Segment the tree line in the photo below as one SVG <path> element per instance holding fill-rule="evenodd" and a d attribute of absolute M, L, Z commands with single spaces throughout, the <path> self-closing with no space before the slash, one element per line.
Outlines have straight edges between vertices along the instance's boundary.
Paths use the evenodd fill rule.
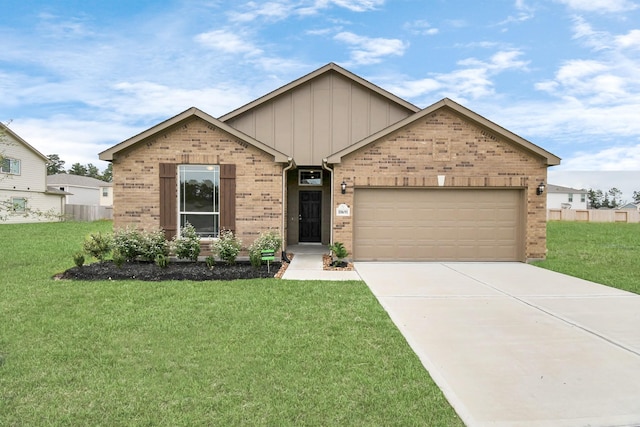
<path fill-rule="evenodd" d="M 622 200 L 622 191 L 615 187 L 614 187 L 605 192 L 598 189 L 589 189 L 587 193 L 588 206 L 590 209 L 609 208 L 614 209 L 624 205 L 627 202 Z M 633 200 L 632 203 L 639 204 L 640 202 L 640 191 L 634 191 L 632 196 Z"/>
<path fill-rule="evenodd" d="M 105 170 L 101 172 L 98 167 L 90 163 L 86 165 L 74 163 L 67 171 L 64 166 L 66 162 L 60 159 L 59 154 L 51 154 L 46 156 L 48 160 L 47 165 L 47 175 L 62 174 L 67 173 L 73 175 L 86 176 L 108 182 L 112 182 L 112 165 L 110 162 Z"/>

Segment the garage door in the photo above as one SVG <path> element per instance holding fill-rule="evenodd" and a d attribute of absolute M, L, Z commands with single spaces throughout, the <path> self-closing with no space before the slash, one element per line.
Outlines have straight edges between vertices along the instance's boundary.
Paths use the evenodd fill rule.
<path fill-rule="evenodd" d="M 354 260 L 438 261 L 519 261 L 523 259 L 523 223 L 522 218 L 523 194 L 521 190 L 492 189 L 488 190 L 430 189 L 356 189 L 354 204 Z"/>

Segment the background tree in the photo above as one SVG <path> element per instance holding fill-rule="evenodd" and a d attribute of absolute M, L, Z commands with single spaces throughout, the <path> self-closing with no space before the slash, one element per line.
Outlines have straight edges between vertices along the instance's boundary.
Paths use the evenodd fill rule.
<path fill-rule="evenodd" d="M 612 187 L 607 193 L 609 196 L 609 202 L 608 207 L 613 209 L 618 207 L 622 205 L 622 191 L 615 187 Z"/>
<path fill-rule="evenodd" d="M 593 209 L 598 209 L 602 207 L 603 205 L 603 201 L 604 197 L 602 191 L 600 190 L 589 189 L 587 193 L 588 203 L 588 208 Z"/>
<path fill-rule="evenodd" d="M 47 175 L 52 175 L 56 174 L 67 173 L 64 167 L 65 161 L 60 159 L 59 154 L 51 154 L 47 156 L 48 160 L 47 165 Z"/>
<path fill-rule="evenodd" d="M 113 175 L 112 168 L 112 163 L 110 162 L 102 174 L 102 175 L 101 179 L 107 182 L 111 182 L 112 180 Z"/>
<path fill-rule="evenodd" d="M 85 176 L 91 177 L 97 179 L 102 179 L 101 173 L 97 167 L 91 163 L 89 163 L 86 167 L 86 172 Z"/>
<path fill-rule="evenodd" d="M 633 194 L 633 200 L 636 204 L 640 203 L 640 191 L 634 191 Z"/>
<path fill-rule="evenodd" d="M 71 167 L 68 172 L 69 174 L 83 176 L 87 176 L 87 167 L 79 163 L 74 163 Z"/>

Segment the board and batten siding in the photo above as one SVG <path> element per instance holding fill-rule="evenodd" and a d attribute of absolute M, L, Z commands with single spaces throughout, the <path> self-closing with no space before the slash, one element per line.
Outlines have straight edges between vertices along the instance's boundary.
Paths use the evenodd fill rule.
<path fill-rule="evenodd" d="M 298 165 L 321 165 L 323 158 L 367 137 L 408 116 L 413 112 L 336 73 L 331 72 L 323 75 L 277 97 L 226 122 L 231 126 L 281 152 L 295 158 Z"/>

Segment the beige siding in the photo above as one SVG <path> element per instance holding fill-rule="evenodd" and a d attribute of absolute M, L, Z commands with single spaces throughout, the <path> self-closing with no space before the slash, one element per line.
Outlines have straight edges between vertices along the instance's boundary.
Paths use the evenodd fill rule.
<path fill-rule="evenodd" d="M 34 192 L 42 192 L 46 191 L 46 163 L 43 158 L 34 153 L 33 151 L 11 137 L 11 135 L 6 135 L 7 140 L 0 145 L 0 152 L 6 157 L 21 160 L 21 171 L 20 175 L 11 175 L 0 173 L 0 189 L 7 189 Z"/>
<path fill-rule="evenodd" d="M 320 165 L 324 158 L 410 115 L 412 111 L 391 101 L 336 72 L 331 72 L 322 75 L 226 122 L 237 129 L 292 157 L 298 165 Z"/>

